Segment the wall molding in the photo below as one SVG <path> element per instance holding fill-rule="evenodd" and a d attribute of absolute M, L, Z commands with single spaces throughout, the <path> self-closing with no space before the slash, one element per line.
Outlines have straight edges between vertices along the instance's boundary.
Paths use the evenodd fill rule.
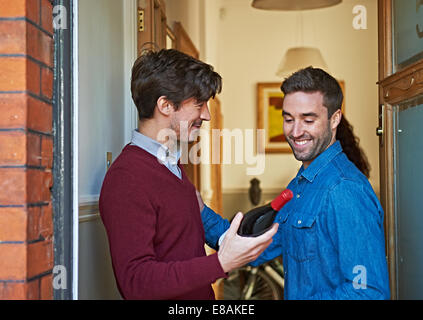
<path fill-rule="evenodd" d="M 93 201 L 79 202 L 79 212 L 78 219 L 79 223 L 87 222 L 99 219 L 100 217 L 98 201 L 98 199 L 95 201 Z"/>

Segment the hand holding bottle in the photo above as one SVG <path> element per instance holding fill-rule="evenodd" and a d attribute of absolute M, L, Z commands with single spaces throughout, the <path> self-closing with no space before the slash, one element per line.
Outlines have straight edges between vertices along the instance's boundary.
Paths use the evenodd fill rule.
<path fill-rule="evenodd" d="M 264 233 L 270 229 L 278 212 L 282 209 L 283 206 L 293 198 L 293 194 L 291 190 L 285 189 L 270 203 L 253 209 L 247 212 L 244 216 L 240 226 L 238 230 L 238 234 L 242 236 L 251 237 L 255 237 L 260 235 Z"/>
<path fill-rule="evenodd" d="M 278 228 L 278 224 L 273 224 L 271 228 L 268 231 L 261 235 L 256 237 L 243 237 L 237 234 L 243 216 L 240 211 L 233 220 L 222 242 L 218 252 L 218 258 L 222 267 L 225 272 L 229 272 L 246 264 L 257 259 L 262 252 L 271 244 L 272 238 L 276 233 Z"/>

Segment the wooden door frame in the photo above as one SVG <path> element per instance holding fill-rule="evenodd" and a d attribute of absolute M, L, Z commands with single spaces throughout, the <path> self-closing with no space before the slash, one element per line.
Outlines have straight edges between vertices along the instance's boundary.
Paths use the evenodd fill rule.
<path fill-rule="evenodd" d="M 396 300 L 396 248 L 395 241 L 396 237 L 395 232 L 394 187 L 393 139 L 393 113 L 392 106 L 385 103 L 381 82 L 392 74 L 392 30 L 391 26 L 392 20 L 392 9 L 390 0 L 378 0 L 378 29 L 379 51 L 379 127 L 383 132 L 379 137 L 380 184 L 380 200 L 385 213 L 384 225 L 385 227 L 385 239 L 386 253 L 388 264 L 391 293 L 391 298 Z"/>
<path fill-rule="evenodd" d="M 151 47 L 145 47 L 146 44 L 150 44 L 153 47 L 161 49 L 166 48 L 167 21 L 166 16 L 166 9 L 164 0 L 138 0 L 138 40 L 137 47 L 138 55 L 140 55 L 144 49 L 148 49 Z M 144 13 L 141 20 L 140 13 Z M 140 29 L 141 25 L 144 26 L 142 30 Z"/>
<path fill-rule="evenodd" d="M 175 22 L 173 27 L 173 31 L 175 38 L 175 49 L 185 53 L 199 60 L 199 52 L 193 43 L 188 34 L 185 30 L 180 22 Z M 201 192 L 201 169 L 200 164 L 194 164 L 190 162 L 184 165 L 184 169 L 194 186 Z M 194 144 L 194 143 L 190 143 L 189 146 L 189 151 Z M 196 143 L 200 143 L 198 140 Z"/>
<path fill-rule="evenodd" d="M 397 259 L 396 232 L 396 211 L 395 204 L 396 192 L 395 188 L 394 129 L 394 115 L 395 111 L 394 106 L 402 102 L 423 94 L 423 59 L 414 63 L 399 71 L 394 73 L 393 68 L 392 17 L 393 13 L 392 0 L 378 0 L 378 16 L 379 58 L 379 101 L 380 105 L 379 116 L 379 129 L 382 129 L 382 133 L 379 138 L 380 152 L 380 193 L 381 201 L 385 214 L 385 226 L 386 246 L 388 262 L 391 293 L 391 299 L 398 299 Z"/>
<path fill-rule="evenodd" d="M 211 146 L 210 150 L 211 182 L 212 196 L 210 206 L 214 211 L 221 214 L 223 211 L 222 186 L 222 180 L 221 167 L 223 155 L 223 138 L 221 134 L 219 134 L 219 141 L 213 141 L 213 129 L 217 129 L 221 131 L 223 128 L 223 116 L 221 110 L 221 101 L 216 97 L 210 100 L 209 104 L 211 116 L 210 127 L 209 133 L 210 137 L 209 141 Z M 213 163 L 213 156 L 215 152 L 219 152 L 219 163 Z M 214 150 L 219 147 L 218 151 Z"/>

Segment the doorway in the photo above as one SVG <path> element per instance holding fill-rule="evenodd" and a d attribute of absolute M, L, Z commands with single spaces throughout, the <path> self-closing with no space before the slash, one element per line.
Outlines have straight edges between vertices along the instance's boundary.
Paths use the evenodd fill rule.
<path fill-rule="evenodd" d="M 421 33 L 421 22 L 423 18 L 423 5 L 413 1 L 379 0 L 379 80 L 380 122 L 377 132 L 380 137 L 381 191 L 381 199 L 385 212 L 385 217 L 387 253 L 390 275 L 391 297 L 395 299 L 423 299 L 423 279 L 420 273 L 423 268 L 423 218 L 422 214 L 423 200 L 421 193 L 423 189 L 423 165 L 420 160 L 423 148 L 421 124 L 423 119 L 423 33 Z"/>

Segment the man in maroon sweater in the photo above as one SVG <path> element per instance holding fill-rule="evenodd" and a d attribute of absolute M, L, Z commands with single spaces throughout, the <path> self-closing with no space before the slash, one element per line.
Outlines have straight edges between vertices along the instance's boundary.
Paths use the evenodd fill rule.
<path fill-rule="evenodd" d="M 209 228 L 215 228 L 213 234 L 219 234 L 230 226 L 226 220 L 218 226 L 203 225 L 195 189 L 185 174 L 179 162 L 180 154 L 180 144 L 196 140 L 202 121 L 211 120 L 207 104 L 208 100 L 221 90 L 221 78 L 210 66 L 176 50 L 162 50 L 158 52 L 148 52 L 137 59 L 132 70 L 132 96 L 139 115 L 139 129 L 134 131 L 131 143 L 126 146 L 106 174 L 100 196 L 100 213 L 108 235 L 113 267 L 119 290 L 124 299 L 215 299 L 211 286 L 218 278 L 226 277 L 226 273 L 256 259 L 270 243 L 277 230 L 277 224 L 268 232 L 258 238 L 243 238 L 236 234 L 243 214 L 236 215 L 217 253 L 207 256 L 204 249 L 205 237 Z M 213 239 L 211 243 L 216 244 L 218 239 Z"/>

